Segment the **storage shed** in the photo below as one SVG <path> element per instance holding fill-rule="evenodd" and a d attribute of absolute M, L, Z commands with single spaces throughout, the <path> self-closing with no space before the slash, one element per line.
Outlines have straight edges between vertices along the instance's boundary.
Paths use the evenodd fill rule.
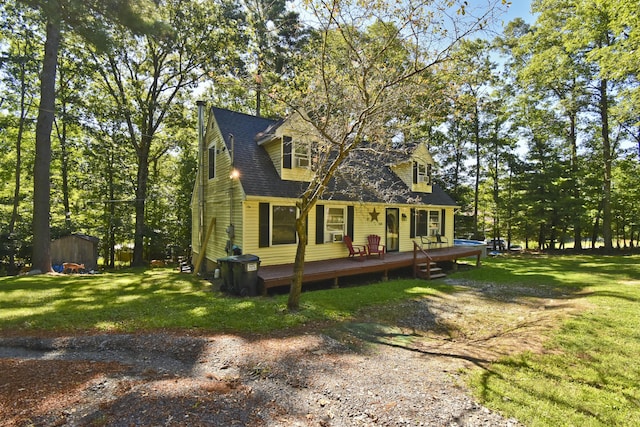
<path fill-rule="evenodd" d="M 95 237 L 81 234 L 72 234 L 52 241 L 51 246 L 51 257 L 53 265 L 60 265 L 66 262 L 84 264 L 86 270 L 92 270 L 97 268 L 98 250 L 99 239 Z"/>

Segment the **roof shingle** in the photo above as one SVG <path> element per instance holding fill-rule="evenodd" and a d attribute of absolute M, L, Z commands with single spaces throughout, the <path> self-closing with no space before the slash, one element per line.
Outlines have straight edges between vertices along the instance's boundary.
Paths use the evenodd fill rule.
<path fill-rule="evenodd" d="M 234 165 L 240 174 L 240 181 L 246 194 L 252 196 L 299 198 L 309 184 L 302 182 L 281 180 L 277 171 L 265 149 L 257 143 L 257 138 L 263 138 L 270 128 L 278 126 L 282 121 L 249 115 L 213 107 L 211 111 L 218 125 L 228 149 L 230 149 L 230 136 L 233 135 L 234 143 Z M 455 206 L 456 202 L 437 185 L 433 185 L 433 193 L 421 193 L 411 192 L 407 185 L 387 166 L 381 160 L 376 166 L 375 177 L 370 174 L 366 178 L 350 176 L 344 169 L 333 179 L 322 199 L 329 199 L 351 201 L 380 202 L 404 204 L 408 203 L 415 204 L 447 206 Z M 393 189 L 391 197 L 383 197 L 377 188 Z M 376 164 L 376 159 L 371 160 Z"/>

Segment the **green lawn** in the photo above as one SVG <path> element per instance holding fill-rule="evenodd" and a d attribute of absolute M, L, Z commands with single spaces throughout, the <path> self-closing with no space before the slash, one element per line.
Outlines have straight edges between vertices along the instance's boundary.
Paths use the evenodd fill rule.
<path fill-rule="evenodd" d="M 314 321 L 339 321 L 351 319 L 360 308 L 388 303 L 411 296 L 436 292 L 433 288 L 421 287 L 424 283 L 411 280 L 403 280 L 347 289 L 315 291 L 303 294 L 301 311 L 294 313 L 286 313 L 286 295 L 272 297 L 238 298 L 211 291 L 211 284 L 189 275 L 168 269 L 150 269 L 91 275 L 43 275 L 0 278 L 0 331 L 23 331 L 27 333 L 38 330 L 81 331 L 129 331 L 149 329 L 196 329 L 212 332 L 266 332 L 301 325 Z"/>
<path fill-rule="evenodd" d="M 583 309 L 549 330 L 544 354 L 523 353 L 501 360 L 485 369 L 470 372 L 469 382 L 475 394 L 486 405 L 531 426 L 640 426 L 640 256 L 525 256 L 486 259 L 481 268 L 459 272 L 452 276 L 457 279 L 500 284 L 506 287 L 536 289 L 556 295 L 558 290 Z M 381 323 L 392 323 L 398 315 L 393 305 L 404 300 L 457 292 L 455 288 L 436 281 L 397 280 L 371 285 L 309 292 L 302 295 L 302 309 L 296 313 L 286 313 L 286 295 L 273 297 L 235 298 L 211 291 L 210 285 L 190 275 L 166 269 L 129 270 L 92 276 L 65 275 L 25 276 L 14 278 L 0 278 L 0 333 L 32 333 L 49 330 L 64 332 L 129 331 L 153 329 L 187 329 L 208 332 L 266 332 L 309 324 L 338 324 L 359 319 L 362 314 L 382 316 Z"/>
<path fill-rule="evenodd" d="M 578 314 L 566 320 L 550 335 L 545 355 L 525 353 L 499 361 L 486 370 L 473 372 L 471 382 L 474 392 L 489 406 L 517 419 L 529 426 L 640 426 L 640 257 L 567 256 L 517 259 L 502 258 L 490 261 L 480 270 L 461 273 L 462 277 L 491 282 L 498 281 L 516 286 L 520 284 L 571 290 L 573 298 L 585 308 Z"/>

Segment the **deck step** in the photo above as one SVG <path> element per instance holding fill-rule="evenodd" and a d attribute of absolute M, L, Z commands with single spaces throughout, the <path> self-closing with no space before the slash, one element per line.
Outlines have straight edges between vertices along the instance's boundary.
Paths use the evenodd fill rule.
<path fill-rule="evenodd" d="M 419 263 L 417 264 L 418 268 L 422 269 L 426 269 L 428 264 L 426 263 Z M 431 268 L 436 268 L 437 266 L 438 265 L 434 262 L 431 262 L 430 264 Z"/>
<path fill-rule="evenodd" d="M 424 279 L 429 280 L 439 278 L 446 277 L 446 275 L 441 268 L 437 266 L 436 262 L 431 262 L 429 266 L 427 263 L 421 263 L 417 264 L 418 270 L 417 269 L 418 276 Z"/>

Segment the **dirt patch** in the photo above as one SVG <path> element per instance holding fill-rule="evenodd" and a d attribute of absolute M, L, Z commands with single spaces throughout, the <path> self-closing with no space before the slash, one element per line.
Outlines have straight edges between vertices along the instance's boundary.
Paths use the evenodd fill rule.
<path fill-rule="evenodd" d="M 364 312 L 359 320 L 329 328 L 299 330 L 271 336 L 199 335 L 160 332 L 156 333 L 51 337 L 0 337 L 0 418 L 6 426 L 48 425 L 103 426 L 158 425 L 293 426 L 464 426 L 498 426 L 519 425 L 517 421 L 503 418 L 478 404 L 465 389 L 463 369 L 473 367 L 483 368 L 501 356 L 525 351 L 544 352 L 544 340 L 560 319 L 580 308 L 574 300 L 553 291 L 470 283 L 451 283 L 462 287 L 459 292 L 403 302 L 392 307 L 381 307 Z"/>
<path fill-rule="evenodd" d="M 127 369 L 118 363 L 101 363 L 81 361 L 0 359 L 0 371 L 2 375 L 0 386 L 0 417 L 3 421 L 3 425 L 28 425 L 29 420 L 36 419 L 46 422 L 49 414 L 64 413 L 76 407 L 81 402 L 83 391 L 94 384 L 99 384 L 104 377 L 120 374 Z"/>

